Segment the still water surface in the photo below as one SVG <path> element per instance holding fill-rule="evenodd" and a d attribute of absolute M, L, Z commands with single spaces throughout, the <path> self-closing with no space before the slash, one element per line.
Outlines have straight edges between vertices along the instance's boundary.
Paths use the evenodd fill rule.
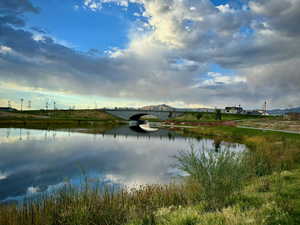
<path fill-rule="evenodd" d="M 63 185 L 67 181 L 79 186 L 84 174 L 101 184 L 124 185 L 131 187 L 142 184 L 159 183 L 169 183 L 172 177 L 176 176 L 179 172 L 171 166 L 175 163 L 174 155 L 180 151 L 189 149 L 191 144 L 200 149 L 215 151 L 224 148 L 228 148 L 233 151 L 243 151 L 246 147 L 243 145 L 228 143 L 216 143 L 212 140 L 208 139 L 197 139 L 181 137 L 170 131 L 164 130 L 160 130 L 154 133 L 138 133 L 124 126 L 104 134 L 89 134 L 66 131 L 40 130 L 5 128 L 0 128 L 0 201 L 11 201 L 18 200 L 47 191 L 55 190 Z"/>

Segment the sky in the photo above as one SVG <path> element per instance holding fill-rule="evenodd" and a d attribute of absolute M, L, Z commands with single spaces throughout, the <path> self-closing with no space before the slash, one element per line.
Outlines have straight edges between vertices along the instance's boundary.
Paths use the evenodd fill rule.
<path fill-rule="evenodd" d="M 47 101 L 50 108 L 56 103 L 57 108 L 135 107 L 164 103 L 176 107 L 220 107 L 239 105 L 247 109 L 259 109 L 266 100 L 269 108 L 284 108 L 300 106 L 300 0 L 110 0 L 0 0 L 0 107 L 6 107 L 9 101 L 12 107 L 19 108 L 24 98 L 24 108 L 40 109 L 45 108 Z"/>

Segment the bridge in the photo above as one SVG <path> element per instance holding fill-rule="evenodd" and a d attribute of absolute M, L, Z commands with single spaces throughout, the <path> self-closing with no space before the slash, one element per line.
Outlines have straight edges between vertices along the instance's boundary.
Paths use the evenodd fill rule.
<path fill-rule="evenodd" d="M 121 118 L 125 120 L 138 120 L 143 116 L 150 115 L 155 117 L 161 120 L 166 120 L 172 118 L 177 117 L 183 114 L 185 112 L 171 111 L 164 111 L 152 110 L 148 110 L 128 109 L 105 109 L 104 111 L 114 116 Z"/>

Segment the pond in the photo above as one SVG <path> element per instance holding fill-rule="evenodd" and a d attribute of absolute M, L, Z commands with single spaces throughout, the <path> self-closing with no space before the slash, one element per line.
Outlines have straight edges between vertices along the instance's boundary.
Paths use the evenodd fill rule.
<path fill-rule="evenodd" d="M 180 151 L 190 149 L 191 144 L 200 149 L 216 151 L 223 148 L 227 148 L 233 151 L 242 151 L 247 147 L 239 144 L 220 142 L 205 138 L 201 139 L 188 138 L 180 136 L 170 130 L 161 130 L 150 133 L 140 133 L 127 126 L 123 126 L 102 134 L 95 134 L 81 133 L 86 131 L 79 129 L 77 133 L 70 130 L 42 130 L 11 128 L 0 128 L 0 202 L 7 202 L 16 201 L 45 192 L 55 190 L 62 186 L 67 181 L 78 186 L 86 176 L 102 185 L 112 185 L 132 187 L 145 184 L 161 183 L 168 183 L 180 173 L 173 166 L 175 162 L 174 156 Z"/>

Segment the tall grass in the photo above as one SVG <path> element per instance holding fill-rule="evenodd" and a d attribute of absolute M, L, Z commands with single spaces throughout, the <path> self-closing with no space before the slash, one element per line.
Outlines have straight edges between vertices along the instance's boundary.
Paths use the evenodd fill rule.
<path fill-rule="evenodd" d="M 177 167 L 181 170 L 186 172 L 189 176 L 189 181 L 194 187 L 194 192 L 195 198 L 206 201 L 208 208 L 213 210 L 220 209 L 225 206 L 241 190 L 246 178 L 250 176 L 250 171 L 245 153 L 241 152 L 234 152 L 227 149 L 218 151 L 220 152 L 210 151 L 196 150 L 192 147 L 190 151 L 182 151 L 176 158 L 178 161 Z"/>
<path fill-rule="evenodd" d="M 138 218 L 147 221 L 156 210 L 163 207 L 168 207 L 174 205 L 187 205 L 189 201 L 186 196 L 186 192 L 183 185 L 177 185 L 173 184 L 165 185 L 147 185 L 134 189 L 124 189 L 115 191 L 109 188 L 95 188 L 85 183 L 81 189 L 76 188 L 70 185 L 65 185 L 62 189 L 55 193 L 50 195 L 45 195 L 38 199 L 26 202 L 21 205 L 0 205 L 0 224 L 3 225 L 84 225 L 92 224 L 111 225 L 120 225 L 128 223 L 131 219 Z"/>

